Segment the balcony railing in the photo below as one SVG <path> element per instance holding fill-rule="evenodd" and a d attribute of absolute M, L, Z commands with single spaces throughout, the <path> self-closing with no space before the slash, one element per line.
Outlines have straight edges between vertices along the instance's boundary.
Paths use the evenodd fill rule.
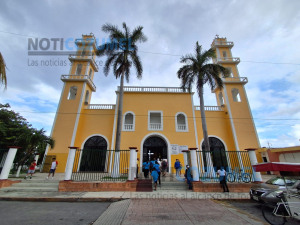
<path fill-rule="evenodd" d="M 162 126 L 161 127 L 161 123 L 150 123 L 150 128 L 149 126 L 150 130 L 161 130 Z"/>
<path fill-rule="evenodd" d="M 89 75 L 62 75 L 61 78 L 62 81 L 87 81 L 88 84 L 92 90 L 92 91 L 96 91 L 96 87 L 92 80 L 90 79 Z"/>
<path fill-rule="evenodd" d="M 85 46 L 89 46 L 93 45 L 93 46 L 96 50 L 97 46 L 96 48 L 97 43 L 95 38 L 88 38 L 84 39 L 82 38 L 78 38 L 80 39 L 75 39 L 75 43 L 78 47 L 78 44 L 84 44 Z"/>
<path fill-rule="evenodd" d="M 129 130 L 133 130 L 133 124 L 124 124 L 124 130 L 131 131 Z"/>
<path fill-rule="evenodd" d="M 187 127 L 185 126 L 187 125 L 177 125 L 177 130 L 180 131 L 185 131 Z"/>
<path fill-rule="evenodd" d="M 99 68 L 95 60 L 94 61 L 94 56 L 90 55 L 82 55 L 76 54 L 74 55 L 69 55 L 69 57 L 68 57 L 70 61 L 89 61 L 93 67 L 96 72 L 98 72 Z"/>
<path fill-rule="evenodd" d="M 112 104 L 90 104 L 86 106 L 86 109 L 103 109 L 101 110 L 105 109 L 114 110 L 116 105 Z"/>
<path fill-rule="evenodd" d="M 128 86 L 124 86 L 123 88 L 124 92 L 151 92 L 168 93 L 188 93 L 190 92 L 186 89 L 184 92 L 182 88 L 178 87 L 140 87 Z M 120 89 L 120 88 L 119 85 L 117 90 L 119 93 Z"/>
<path fill-rule="evenodd" d="M 223 107 L 219 106 L 204 106 L 205 111 L 224 111 Z M 200 106 L 194 106 L 195 111 L 196 110 L 199 110 L 200 112 Z"/>
<path fill-rule="evenodd" d="M 243 83 L 247 83 L 248 81 L 247 77 L 230 77 L 226 78 L 222 78 L 223 82 L 228 83 L 238 83 L 242 82 Z"/>
<path fill-rule="evenodd" d="M 214 41 L 212 45 L 215 47 L 233 47 L 234 45 L 234 43 L 233 42 L 223 41 Z"/>
<path fill-rule="evenodd" d="M 240 58 L 236 57 L 217 57 L 215 63 L 229 63 L 238 64 L 240 62 Z"/>

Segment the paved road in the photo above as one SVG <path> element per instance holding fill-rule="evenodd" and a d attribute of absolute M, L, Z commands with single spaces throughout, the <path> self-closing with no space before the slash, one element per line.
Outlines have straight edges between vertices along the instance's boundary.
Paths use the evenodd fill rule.
<path fill-rule="evenodd" d="M 234 206 L 235 207 L 240 209 L 248 213 L 253 215 L 262 220 L 265 221 L 265 220 L 262 214 L 261 207 L 262 209 L 262 204 L 250 201 L 240 201 L 242 202 L 234 201 L 229 201 L 225 202 L 228 203 Z M 287 219 L 288 223 L 286 224 L 291 225 L 299 225 L 300 223 L 300 222 L 294 219 Z"/>
<path fill-rule="evenodd" d="M 27 202 L 5 201 L 0 201 L 0 211 L 1 225 L 41 225 L 39 224 L 48 225 L 87 225 L 94 221 L 98 219 L 102 213 L 106 210 L 110 203 L 102 202 L 93 203 L 77 202 L 72 203 L 62 202 Z"/>

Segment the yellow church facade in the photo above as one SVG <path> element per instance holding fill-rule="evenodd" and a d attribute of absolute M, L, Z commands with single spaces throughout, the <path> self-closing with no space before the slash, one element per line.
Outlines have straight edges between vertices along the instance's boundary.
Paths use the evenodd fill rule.
<path fill-rule="evenodd" d="M 193 102 L 193 95 L 198 93 L 184 91 L 179 87 L 138 87 L 124 86 L 124 92 L 121 143 L 121 149 L 128 149 L 137 146 L 140 170 L 144 161 L 154 158 L 167 159 L 171 170 L 176 159 L 184 161 L 183 150 L 190 148 L 197 148 L 204 151 L 202 127 L 199 102 Z M 92 82 L 99 69 L 95 61 L 95 54 L 96 48 L 94 35 L 84 35 L 74 42 L 80 47 L 87 46 L 78 50 L 76 55 L 70 55 L 69 59 L 71 63 L 69 74 L 61 76 L 63 87 L 52 129 L 51 136 L 56 142 L 54 149 L 47 148 L 44 172 L 47 168 L 47 160 L 56 157 L 58 162 L 57 172 L 64 172 L 68 158 L 69 146 L 75 146 L 81 149 L 102 149 L 113 150 L 115 145 L 119 92 L 119 87 L 116 88 L 116 104 L 90 104 L 92 93 L 96 91 L 96 85 Z M 211 92 L 216 96 L 217 106 L 205 106 L 205 112 L 209 137 L 211 145 L 211 151 L 217 150 L 230 151 L 243 151 L 247 148 L 260 148 L 259 143 L 246 92 L 244 87 L 249 79 L 240 76 L 237 66 L 241 59 L 232 56 L 231 49 L 234 45 L 225 38 L 216 37 L 211 44 L 216 49 L 217 57 L 214 62 L 230 69 L 231 76 L 223 79 L 224 87 L 222 91 L 216 89 Z"/>

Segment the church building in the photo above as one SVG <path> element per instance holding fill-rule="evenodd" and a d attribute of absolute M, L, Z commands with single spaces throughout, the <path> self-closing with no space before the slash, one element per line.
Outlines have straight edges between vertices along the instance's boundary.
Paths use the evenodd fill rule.
<path fill-rule="evenodd" d="M 193 102 L 194 92 L 183 91 L 180 87 L 172 87 L 124 86 L 123 114 L 121 142 L 121 149 L 126 150 L 133 146 L 137 147 L 140 170 L 144 161 L 153 158 L 167 159 L 169 164 L 169 172 L 174 165 L 176 159 L 184 162 L 182 151 L 191 148 L 197 148 L 201 151 L 205 149 L 203 142 L 203 137 L 199 102 Z M 68 158 L 69 146 L 75 146 L 81 149 L 92 149 L 113 150 L 115 145 L 119 92 L 119 87 L 116 87 L 116 104 L 90 104 L 92 93 L 96 91 L 96 85 L 93 81 L 96 74 L 99 70 L 95 60 L 96 43 L 95 36 L 91 35 L 82 35 L 82 39 L 75 40 L 77 47 L 88 46 L 77 50 L 77 54 L 68 56 L 71 63 L 69 74 L 61 76 L 63 86 L 51 134 L 56 143 L 53 149 L 47 148 L 46 153 L 44 171 L 48 171 L 48 166 L 52 157 L 56 157 L 58 162 L 57 172 L 64 172 Z M 211 46 L 216 49 L 217 57 L 214 62 L 228 68 L 231 73 L 229 78 L 223 78 L 224 86 L 222 91 L 215 89 L 211 92 L 216 96 L 217 106 L 205 106 L 205 112 L 210 143 L 211 151 L 243 151 L 248 148 L 259 148 L 259 142 L 245 88 L 248 81 L 247 77 L 240 76 L 237 66 L 241 60 L 237 57 L 233 57 L 231 50 L 234 44 L 225 38 L 216 37 L 213 41 Z M 213 165 L 222 166 L 219 161 L 213 160 Z M 223 161 L 229 161 L 228 157 L 224 155 Z M 107 165 L 103 164 L 103 170 L 108 170 Z"/>

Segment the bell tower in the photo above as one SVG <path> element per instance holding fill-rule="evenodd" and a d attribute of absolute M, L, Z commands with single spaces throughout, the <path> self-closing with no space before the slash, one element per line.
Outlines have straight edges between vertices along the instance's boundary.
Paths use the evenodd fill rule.
<path fill-rule="evenodd" d="M 221 91 L 215 88 L 212 92 L 216 94 L 216 97 L 218 105 L 223 107 L 226 115 L 225 116 L 230 122 L 231 130 L 235 145 L 236 151 L 241 151 L 247 148 L 251 147 L 256 148 L 260 147 L 260 145 L 253 118 L 252 115 L 246 92 L 245 87 L 248 81 L 248 77 L 241 77 L 239 73 L 237 65 L 240 63 L 240 58 L 236 57 L 233 57 L 231 50 L 235 43 L 228 41 L 227 42 L 227 38 L 220 38 L 217 34 L 213 41 L 212 46 L 216 51 L 217 57 L 214 61 L 214 63 L 219 64 L 226 68 L 230 71 L 230 77 L 226 78 L 221 78 L 223 79 L 224 87 Z"/>
<path fill-rule="evenodd" d="M 51 132 L 51 136 L 55 141 L 55 148 L 50 150 L 48 146 L 45 155 L 55 156 L 58 161 L 66 161 L 67 154 L 69 150 L 67 146 L 74 146 L 78 126 L 82 111 L 89 105 L 92 92 L 96 92 L 96 87 L 93 82 L 94 74 L 99 68 L 95 61 L 95 53 L 97 49 L 96 44 L 96 39 L 92 33 L 88 35 L 82 35 L 82 38 L 74 40 L 77 47 L 76 53 L 68 57 L 71 64 L 70 67 L 69 74 L 65 75 L 61 75 L 61 80 L 64 82 L 62 91 L 57 110 Z M 47 170 L 47 159 L 44 158 L 44 165 L 43 171 Z M 65 165 L 58 168 L 60 173 L 65 171 Z"/>

